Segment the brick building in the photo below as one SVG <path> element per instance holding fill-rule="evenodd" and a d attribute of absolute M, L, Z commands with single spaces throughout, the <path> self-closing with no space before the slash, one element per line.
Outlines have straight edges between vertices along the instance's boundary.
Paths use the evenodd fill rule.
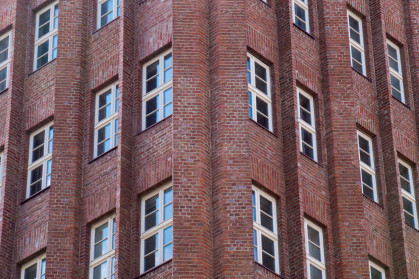
<path fill-rule="evenodd" d="M 419 0 L 224 0 L 0 0 L 0 279 L 83 278 L 371 278 L 419 279 L 419 236 L 416 198 L 419 194 L 418 160 L 419 111 Z"/>

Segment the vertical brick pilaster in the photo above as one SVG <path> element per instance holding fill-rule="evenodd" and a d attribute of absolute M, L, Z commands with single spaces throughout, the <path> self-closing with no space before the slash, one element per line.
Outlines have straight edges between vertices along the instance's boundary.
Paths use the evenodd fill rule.
<path fill-rule="evenodd" d="M 54 144 L 52 160 L 52 179 L 50 191 L 50 209 L 48 234 L 46 278 L 80 278 L 78 272 L 79 253 L 81 192 L 82 180 L 82 163 L 83 151 L 82 147 L 83 131 L 83 115 L 85 76 L 85 58 L 87 23 L 87 2 L 82 0 L 60 1 L 57 68 L 55 98 L 54 131 Z"/>
<path fill-rule="evenodd" d="M 173 278 L 211 278 L 212 274 L 211 201 L 210 143 L 209 92 L 208 43 L 208 6 L 206 0 L 181 0 L 173 2 L 173 97 L 173 165 L 174 219 Z"/>

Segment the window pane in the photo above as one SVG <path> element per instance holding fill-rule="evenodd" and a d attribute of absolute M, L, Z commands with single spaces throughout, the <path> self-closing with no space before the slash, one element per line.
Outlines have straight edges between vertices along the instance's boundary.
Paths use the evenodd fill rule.
<path fill-rule="evenodd" d="M 303 29 L 304 30 L 306 30 L 306 21 L 305 10 L 296 4 L 294 4 L 295 14 L 296 15 L 295 20 L 296 25 Z"/>
<path fill-rule="evenodd" d="M 257 96 L 256 101 L 257 110 L 267 116 L 268 116 L 268 104 L 259 98 Z"/>
<path fill-rule="evenodd" d="M 2 68 L 4 69 L 0 69 L 0 92 L 3 91 L 6 87 L 7 70 L 7 67 Z"/>
<path fill-rule="evenodd" d="M 0 42 L 0 63 L 1 63 L 8 59 L 8 55 L 9 41 L 9 35 L 2 40 Z"/>
<path fill-rule="evenodd" d="M 37 271 L 37 265 L 35 262 L 35 264 L 25 269 L 24 275 L 24 279 L 36 279 Z"/>
<path fill-rule="evenodd" d="M 320 233 L 316 230 L 312 228 L 309 226 L 307 226 L 308 235 L 308 239 L 312 242 L 319 246 L 320 246 Z"/>
<path fill-rule="evenodd" d="M 158 116 L 157 112 L 151 114 L 146 117 L 146 128 L 149 127 L 154 124 L 158 122 Z"/>
<path fill-rule="evenodd" d="M 106 260 L 105 262 L 98 266 L 93 269 L 93 279 L 106 279 L 108 275 L 107 272 L 108 268 L 107 264 L 108 264 Z"/>
<path fill-rule="evenodd" d="M 272 202 L 262 196 L 260 196 L 260 206 L 261 210 L 270 215 L 271 216 L 273 216 L 272 206 Z"/>
<path fill-rule="evenodd" d="M 172 242 L 173 240 L 173 226 L 171 226 L 165 229 L 164 230 L 164 238 L 163 245 L 165 245 Z"/>
<path fill-rule="evenodd" d="M 46 34 L 50 31 L 50 10 L 47 10 L 39 16 L 39 23 L 38 28 L 39 26 L 38 33 L 38 38 L 40 38 Z"/>
<path fill-rule="evenodd" d="M 406 211 L 412 215 L 414 215 L 414 211 L 413 204 L 412 202 L 403 197 L 403 207 L 405 211 Z"/>
<path fill-rule="evenodd" d="M 373 186 L 373 179 L 372 175 L 367 172 L 363 170 L 362 171 L 362 182 L 366 184 L 371 187 Z"/>
<path fill-rule="evenodd" d="M 59 9 L 59 5 L 57 5 L 59 4 L 55 5 L 54 10 L 54 25 L 53 27 L 54 29 L 58 27 L 58 19 Z"/>
<path fill-rule="evenodd" d="M 158 251 L 157 253 L 158 247 L 158 234 L 152 236 L 144 241 L 144 256 L 145 254 L 144 262 L 145 270 L 147 270 L 155 266 L 158 261 Z"/>
<path fill-rule="evenodd" d="M 108 227 L 108 223 L 106 223 L 101 226 L 95 229 L 95 243 L 96 243 L 108 237 L 109 235 Z"/>
<path fill-rule="evenodd" d="M 164 205 L 165 203 L 164 212 L 164 220 L 166 220 L 172 217 L 173 211 L 172 206 L 173 197 L 173 193 L 172 188 L 168 188 L 170 189 L 165 190 L 164 197 Z"/>
<path fill-rule="evenodd" d="M 47 55 L 49 48 L 49 41 L 47 41 L 38 46 L 37 61 L 37 68 L 41 67 L 42 66 L 48 62 L 48 53 Z"/>
<path fill-rule="evenodd" d="M 396 71 L 399 72 L 399 67 L 398 62 L 390 57 L 389 58 L 389 66 Z"/>
<path fill-rule="evenodd" d="M 254 246 L 254 260 L 257 261 L 258 261 L 258 257 L 257 253 L 258 255 L 257 248 L 257 234 L 255 230 L 253 230 L 253 234 Z"/>
<path fill-rule="evenodd" d="M 249 118 L 252 118 L 252 106 L 251 108 L 252 104 L 252 97 L 251 92 L 248 92 L 249 100 Z"/>
<path fill-rule="evenodd" d="M 43 131 L 37 134 L 33 137 L 33 142 L 32 149 L 36 149 L 38 147 L 42 147 L 44 143 L 45 139 L 45 131 Z M 43 151 L 41 155 L 42 157 L 43 155 Z M 37 158 L 39 158 L 38 156 Z"/>
<path fill-rule="evenodd" d="M 303 142 L 302 147 L 302 152 L 309 157 L 313 159 L 314 159 L 314 152 L 313 148 L 308 145 L 307 144 Z"/>
<path fill-rule="evenodd" d="M 41 263 L 41 274 L 44 274 L 46 271 L 46 259 L 43 259 Z"/>
<path fill-rule="evenodd" d="M 310 264 L 310 279 L 322 279 L 322 271 L 318 269 L 314 266 Z"/>
<path fill-rule="evenodd" d="M 267 129 L 269 129 L 269 122 L 267 117 L 259 113 L 257 113 L 257 123 L 258 123 Z"/>
<path fill-rule="evenodd" d="M 272 217 L 267 215 L 262 212 L 261 213 L 261 225 L 273 232 L 273 219 Z"/>
<path fill-rule="evenodd" d="M 264 266 L 269 269 L 275 272 L 275 262 L 274 258 L 264 253 L 262 253 L 262 262 L 263 266 Z"/>
<path fill-rule="evenodd" d="M 98 243 L 99 244 L 95 244 L 94 249 L 94 257 L 95 259 L 103 255 L 109 251 L 108 244 L 108 239 L 107 239 L 103 241 Z"/>
<path fill-rule="evenodd" d="M 397 50 L 389 44 L 387 44 L 388 49 L 388 53 L 389 57 L 393 58 L 393 60 L 398 61 L 398 59 Z"/>
<path fill-rule="evenodd" d="M 321 262 L 322 258 L 321 260 L 321 252 L 320 248 L 309 242 L 309 252 L 310 256 L 314 257 L 316 259 Z"/>
<path fill-rule="evenodd" d="M 55 59 L 57 56 L 57 41 L 58 35 L 55 35 L 53 38 L 53 46 L 52 55 L 52 59 Z"/>
<path fill-rule="evenodd" d="M 371 166 L 371 160 L 370 155 L 366 153 L 362 150 L 360 150 L 360 157 L 361 161 L 369 166 Z"/>
<path fill-rule="evenodd" d="M 401 81 L 399 79 L 392 75 L 390 75 L 391 84 L 392 88 L 392 95 L 399 100 L 402 101 L 401 88 Z"/>
<path fill-rule="evenodd" d="M 404 212 L 405 220 L 405 222 L 409 224 L 410 226 L 415 227 L 415 221 L 413 216 L 408 214 L 409 213 Z"/>
<path fill-rule="evenodd" d="M 358 21 L 351 16 L 349 16 L 349 23 L 350 27 L 351 27 L 358 32 L 360 32 L 359 23 Z"/>
<path fill-rule="evenodd" d="M 149 114 L 154 111 L 157 110 L 158 106 L 159 99 L 159 95 L 157 95 L 157 96 L 153 98 L 146 102 L 146 114 Z"/>
<path fill-rule="evenodd" d="M 307 131 L 303 128 L 301 128 L 302 136 L 302 140 L 306 143 L 311 146 L 313 146 L 313 135 L 309 132 Z"/>
<path fill-rule="evenodd" d="M 406 179 L 406 180 L 410 180 L 410 177 L 408 168 L 403 165 L 399 163 L 399 169 L 400 175 Z"/>
<path fill-rule="evenodd" d="M 368 153 L 370 153 L 369 142 L 370 141 L 368 141 L 362 137 L 360 136 L 358 136 L 359 146 L 361 149 Z"/>
<path fill-rule="evenodd" d="M 49 129 L 48 142 L 48 153 L 51 153 L 53 148 L 53 127 L 52 125 Z"/>
<path fill-rule="evenodd" d="M 255 79 L 256 83 L 256 88 L 260 90 L 262 92 L 266 94 L 267 94 L 267 83 L 259 78 L 260 77 L 256 77 Z"/>
<path fill-rule="evenodd" d="M 155 226 L 159 221 L 159 214 L 158 210 L 159 204 L 159 199 L 158 195 L 157 195 L 145 201 L 145 216 L 146 214 L 145 221 L 145 230 L 147 230 L 150 228 Z"/>
<path fill-rule="evenodd" d="M 268 238 L 263 235 L 262 236 L 262 250 L 267 253 L 268 253 L 273 256 L 275 255 L 274 246 L 274 241 Z"/>
<path fill-rule="evenodd" d="M 362 63 L 362 53 L 357 49 L 353 47 L 352 48 L 352 57 L 360 63 Z"/>
<path fill-rule="evenodd" d="M 30 195 L 32 195 L 41 190 L 42 188 L 42 181 L 43 167 L 42 165 L 37 168 L 31 171 L 31 175 L 30 184 L 31 184 L 30 189 Z"/>
<path fill-rule="evenodd" d="M 165 261 L 172 258 L 172 246 L 171 242 L 174 240 L 172 240 L 173 236 L 173 227 L 171 226 L 164 230 L 164 244 L 163 242 L 164 248 L 164 255 L 163 260 Z M 170 244 L 168 244 L 169 242 Z M 169 245 L 166 245 L 167 244 Z"/>
<path fill-rule="evenodd" d="M 379 271 L 373 267 L 371 265 L 370 269 L 371 275 L 371 279 L 383 279 L 383 274 Z"/>
<path fill-rule="evenodd" d="M 172 115 L 173 108 L 172 99 L 172 88 L 168 88 L 164 93 L 164 105 L 165 103 L 164 112 L 164 117 L 166 117 Z"/>

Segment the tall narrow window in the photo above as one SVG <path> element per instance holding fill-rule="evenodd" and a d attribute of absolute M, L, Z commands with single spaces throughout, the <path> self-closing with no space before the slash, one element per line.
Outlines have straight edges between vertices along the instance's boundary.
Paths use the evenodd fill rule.
<path fill-rule="evenodd" d="M 0 187 L 2 186 L 3 176 L 3 152 L 0 152 Z M 0 192 L 0 196 L 1 198 L 1 194 Z"/>
<path fill-rule="evenodd" d="M 120 0 L 98 0 L 97 15 L 97 24 L 98 28 L 102 27 L 116 18 L 120 15 Z"/>
<path fill-rule="evenodd" d="M 412 168 L 411 166 L 403 161 L 399 160 L 399 175 L 402 191 L 402 198 L 403 206 L 404 210 L 405 222 L 415 228 L 418 228 L 418 223 L 417 208 L 415 196 L 415 189 L 413 181 L 414 181 L 413 177 Z"/>
<path fill-rule="evenodd" d="M 249 54 L 247 56 L 248 84 L 249 106 L 249 117 L 264 127 L 271 131 L 272 131 L 272 114 L 270 76 L 270 70 L 268 66 L 253 56 Z"/>
<path fill-rule="evenodd" d="M 390 77 L 391 89 L 392 95 L 401 102 L 405 103 L 405 97 L 403 83 L 403 78 L 401 60 L 400 51 L 399 47 L 388 40 L 387 43 L 388 56 L 389 66 Z"/>
<path fill-rule="evenodd" d="M 51 123 L 34 132 L 30 135 L 29 156 L 28 174 L 27 193 L 27 198 L 47 187 L 51 184 L 52 157 L 53 141 L 53 124 Z"/>
<path fill-rule="evenodd" d="M 21 279 L 45 279 L 46 273 L 46 258 L 45 254 L 23 265 L 21 269 Z"/>
<path fill-rule="evenodd" d="M 92 228 L 91 233 L 90 256 L 90 272 L 89 279 L 115 279 L 115 243 L 116 223 L 115 216 L 112 216 L 96 224 Z"/>
<path fill-rule="evenodd" d="M 358 131 L 358 144 L 360 165 L 360 169 L 362 186 L 362 190 L 363 194 L 371 199 L 376 202 L 378 202 L 378 198 L 376 186 L 376 178 L 373 151 L 372 138 Z"/>
<path fill-rule="evenodd" d="M 360 73 L 364 75 L 366 74 L 365 59 L 364 41 L 363 34 L 363 28 L 362 19 L 354 14 L 348 11 L 348 21 L 350 48 L 351 59 L 351 63 L 352 67 Z"/>
<path fill-rule="evenodd" d="M 274 272 L 279 273 L 279 261 L 278 242 L 276 209 L 276 200 L 272 197 L 266 194 L 253 186 L 252 195 L 253 225 L 254 249 L 254 260 Z"/>
<path fill-rule="evenodd" d="M 143 88 L 142 115 L 143 129 L 147 128 L 172 114 L 173 110 L 173 87 L 172 83 L 173 73 L 173 59 L 171 49 L 158 57 L 145 64 L 143 68 Z"/>
<path fill-rule="evenodd" d="M 316 161 L 317 161 L 317 154 L 316 135 L 315 122 L 314 101 L 312 96 L 306 93 L 300 89 L 297 89 L 298 109 L 299 126 L 300 136 L 300 151 L 309 157 Z"/>
<path fill-rule="evenodd" d="M 0 37 L 0 92 L 1 92 L 7 88 L 8 88 L 9 84 L 10 68 L 11 46 L 11 32 L 8 32 Z"/>
<path fill-rule="evenodd" d="M 113 84 L 96 94 L 95 121 L 95 140 L 94 153 L 96 157 L 106 152 L 112 148 L 118 145 L 118 116 L 119 94 L 119 89 L 118 84 Z"/>
<path fill-rule="evenodd" d="M 141 205 L 141 264 L 140 262 L 141 273 L 145 272 L 158 265 L 168 260 L 172 259 L 173 247 L 173 192 L 171 184 L 164 186 L 142 198 Z"/>
<path fill-rule="evenodd" d="M 386 276 L 384 268 L 370 261 L 369 260 L 370 278 L 371 279 L 386 279 Z"/>
<path fill-rule="evenodd" d="M 58 24 L 58 20 L 59 12 L 58 2 L 53 3 L 40 11 L 36 13 L 36 20 L 35 43 L 35 48 L 34 71 L 57 57 Z"/>
<path fill-rule="evenodd" d="M 324 251 L 323 232 L 322 228 L 307 220 L 304 221 L 305 231 L 305 243 L 306 251 L 307 269 L 308 279 L 322 279 L 326 278 L 326 271 Z"/>
<path fill-rule="evenodd" d="M 309 15 L 308 0 L 294 0 L 293 3 L 293 20 L 296 25 L 305 31 L 309 33 L 310 32 L 309 23 Z"/>

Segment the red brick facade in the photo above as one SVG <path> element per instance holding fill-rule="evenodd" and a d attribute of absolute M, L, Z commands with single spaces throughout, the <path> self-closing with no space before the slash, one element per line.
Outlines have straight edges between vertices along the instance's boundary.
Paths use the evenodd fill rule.
<path fill-rule="evenodd" d="M 35 13 L 54 1 L 38 0 L 0 0 L 0 37 L 8 32 L 12 35 L 9 86 L 0 95 L 0 151 L 3 155 L 3 169 L 0 186 L 0 279 L 19 279 L 22 265 L 46 252 L 46 279 L 89 278 L 91 226 L 112 214 L 116 215 L 115 278 L 308 278 L 304 220 L 309 220 L 323 229 L 326 278 L 369 278 L 369 260 L 385 268 L 386 278 L 403 279 L 419 279 L 419 230 L 405 223 L 398 158 L 412 165 L 416 196 L 419 197 L 419 59 L 419 0 L 308 0 L 310 32 L 305 32 L 293 23 L 293 0 L 120 0 L 120 17 L 97 29 L 97 0 L 59 0 L 58 57 L 33 72 L 35 25 Z M 173 258 L 140 276 L 141 197 L 169 180 L 173 186 Z M 169 48 L 173 53 L 173 115 L 144 130 L 142 126 L 142 77 L 144 64 Z M 279 263 L 279 275 L 254 262 L 253 245 L 252 196 L 253 185 L 276 199 Z M 31 132 L 54 120 L 54 144 L 51 186 L 29 198 L 26 194 L 28 170 L 29 139 Z M 95 94 L 116 80 L 119 85 L 119 146 L 94 159 Z M 272 133 L 249 118 L 246 62 L 247 52 L 269 66 L 272 98 Z M 314 97 L 318 157 L 316 162 L 300 152 L 297 87 Z M 378 202 L 372 201 L 362 193 L 357 137 L 358 130 L 372 137 Z M 347 13 L 348 9 L 362 18 L 365 53 L 366 74 L 362 75 L 351 67 Z M 387 51 L 387 39 L 400 47 L 406 103 L 402 103 L 392 96 Z"/>

